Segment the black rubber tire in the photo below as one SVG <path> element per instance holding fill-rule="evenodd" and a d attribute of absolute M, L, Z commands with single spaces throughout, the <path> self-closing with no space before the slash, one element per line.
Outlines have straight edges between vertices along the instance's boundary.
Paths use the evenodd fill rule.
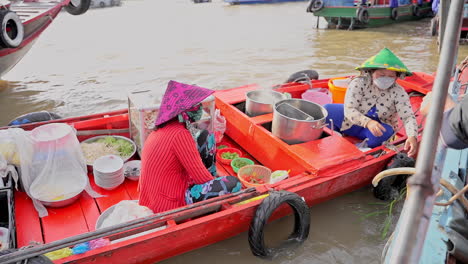
<path fill-rule="evenodd" d="M 114 6 L 115 5 L 115 1 L 114 0 L 110 0 L 110 6 Z"/>
<path fill-rule="evenodd" d="M 311 79 L 312 80 L 317 80 L 319 79 L 319 75 L 317 71 L 313 70 L 304 70 L 295 73 L 289 76 L 289 77 L 285 82 L 285 83 L 296 82 L 306 81 L 308 80 L 307 77 Z"/>
<path fill-rule="evenodd" d="M 413 5 L 413 7 L 412 12 L 413 16 L 420 17 L 421 15 L 421 10 L 419 6 L 417 5 Z"/>
<path fill-rule="evenodd" d="M 370 18 L 369 13 L 369 11 L 368 10 L 363 8 L 359 13 L 358 20 L 363 23 L 367 24 L 368 23 Z"/>
<path fill-rule="evenodd" d="M 392 8 L 391 13 L 391 19 L 396 20 L 394 21 L 398 20 L 398 8 Z"/>
<path fill-rule="evenodd" d="M 381 200 L 387 201 L 392 200 L 398 197 L 400 192 L 406 185 L 406 180 L 410 175 L 395 175 L 393 176 L 385 177 L 379 182 L 377 186 L 373 188 L 373 193 L 375 197 Z M 388 169 L 403 167 L 415 167 L 415 160 L 409 157 L 404 153 L 399 153 L 395 155 L 387 166 L 387 170 Z"/>
<path fill-rule="evenodd" d="M 76 5 L 72 3 L 74 2 L 72 1 L 70 1 L 68 5 L 64 7 L 67 12 L 73 15 L 79 15 L 83 14 L 87 12 L 90 6 L 91 2 L 91 0 L 80 0 L 80 3 Z"/>
<path fill-rule="evenodd" d="M 261 257 L 271 257 L 272 249 L 266 248 L 264 238 L 264 228 L 273 212 L 280 206 L 285 203 L 291 206 L 294 212 L 294 229 L 289 238 L 299 243 L 301 243 L 308 238 L 310 226 L 310 210 L 304 200 L 297 194 L 285 191 L 276 191 L 271 193 L 268 197 L 264 199 L 257 209 L 250 225 L 248 236 L 249 245 L 253 255 Z"/>
<path fill-rule="evenodd" d="M 8 126 L 25 124 L 37 122 L 47 121 L 61 119 L 62 117 L 54 113 L 46 111 L 41 111 L 39 112 L 34 112 L 23 115 L 16 118 L 9 123 Z"/>
<path fill-rule="evenodd" d="M 105 7 L 105 3 L 101 1 L 99 4 L 100 7 L 103 8 Z"/>
<path fill-rule="evenodd" d="M 1 24 L 0 41 L 0 45 L 5 48 L 16 48 L 20 46 L 23 40 L 24 36 L 24 28 L 22 23 L 19 17 L 15 12 L 7 10 L 0 10 L 0 20 Z"/>
<path fill-rule="evenodd" d="M 41 255 L 35 257 L 27 259 L 27 263 L 30 264 L 53 264 L 53 263 L 50 259 L 45 256 Z M 17 251 L 17 249 L 8 249 L 0 251 L 0 256 L 1 256 L 12 253 Z M 19 262 L 17 263 L 26 263 L 24 260 Z"/>
<path fill-rule="evenodd" d="M 311 13 L 313 12 L 312 7 L 315 1 L 316 0 L 310 0 L 306 10 L 306 12 Z"/>
<path fill-rule="evenodd" d="M 320 10 L 324 7 L 324 1 L 322 0 L 314 0 L 311 4 L 310 10 L 313 12 L 316 12 Z"/>

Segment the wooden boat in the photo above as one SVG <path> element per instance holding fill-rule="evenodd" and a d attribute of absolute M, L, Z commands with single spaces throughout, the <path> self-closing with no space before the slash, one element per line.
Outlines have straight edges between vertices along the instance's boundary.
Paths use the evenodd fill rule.
<path fill-rule="evenodd" d="M 291 2 L 295 2 L 308 1 L 306 0 L 224 0 L 224 2 L 225 2 L 232 5 L 257 4 L 271 4 L 278 3 Z"/>
<path fill-rule="evenodd" d="M 18 63 L 31 48 L 41 33 L 52 23 L 54 19 L 64 7 L 70 13 L 76 15 L 83 14 L 89 8 L 90 0 L 78 0 L 80 1 L 62 0 L 40 1 L 38 0 L 28 0 L 24 1 L 16 1 L 10 4 L 2 6 L 0 13 L 0 20 L 4 26 L 0 32 L 0 77 L 4 75 Z"/>
<path fill-rule="evenodd" d="M 432 36 L 439 36 L 439 41 L 440 43 L 441 39 L 440 32 L 442 31 L 441 27 L 444 27 L 443 23 L 444 24 L 447 19 L 447 15 L 445 12 L 449 11 L 447 10 L 441 10 L 441 8 L 447 9 L 447 7 L 441 5 L 439 0 L 437 0 L 437 4 L 438 8 L 437 11 L 435 15 L 431 20 L 431 24 L 430 31 Z M 464 9 L 461 28 L 460 29 L 460 43 L 464 44 L 468 43 L 468 4 L 465 4 Z M 442 19 L 444 22 L 442 23 L 441 24 Z M 445 4 L 447 3 L 443 3 L 441 4 Z M 441 14 L 441 12 L 443 13 L 445 14 Z"/>
<path fill-rule="evenodd" d="M 258 85 L 247 85 L 241 87 L 214 92 L 216 106 L 226 118 L 227 128 L 222 144 L 227 143 L 242 150 L 243 155 L 274 170 L 281 169 L 289 169 L 291 177 L 280 182 L 242 190 L 238 193 L 230 194 L 161 213 L 129 223 L 133 223 L 131 227 L 117 226 L 95 231 L 96 220 L 103 211 L 121 201 L 138 199 L 137 182 L 126 181 L 116 189 L 108 191 L 99 188 L 95 183 L 91 172 L 89 178 L 92 188 L 107 196 L 94 199 L 84 193 L 77 202 L 62 208 L 50 208 L 48 217 L 39 218 L 29 198 L 24 192 L 16 191 L 14 197 L 18 248 L 28 245 L 33 241 L 44 244 L 4 256 L 0 256 L 0 263 L 8 263 L 47 252 L 52 250 L 74 245 L 94 238 L 106 236 L 112 241 L 122 238 L 128 239 L 80 254 L 57 260 L 54 263 L 152 263 L 229 238 L 247 230 L 258 206 L 269 192 L 283 190 L 298 194 L 303 197 L 308 207 L 368 185 L 375 174 L 381 171 L 395 154 L 394 147 L 400 148 L 405 139 L 405 132 L 398 132 L 396 140 L 387 146 L 380 146 L 365 152 L 360 151 L 355 145 L 356 139 L 349 137 L 343 137 L 325 127 L 321 138 L 301 144 L 289 145 L 271 133 L 272 113 L 249 118 L 244 112 L 246 97 L 246 92 L 259 89 Z M 112 112 L 38 123 L 22 125 L 25 131 L 49 122 L 61 122 L 71 124 L 79 131 L 97 131 L 107 129 L 127 129 L 129 125 L 129 112 L 126 109 Z M 422 98 L 420 92 L 424 93 L 431 89 L 433 76 L 422 73 L 415 73 L 410 77 L 399 81 L 411 94 L 411 102 L 415 110 L 419 108 Z M 280 86 L 275 90 L 290 93 L 293 98 L 298 98 L 310 87 L 306 83 L 289 83 Z M 272 215 L 269 221 L 285 216 L 293 212 L 289 206 L 281 205 Z M 219 175 L 236 175 L 230 167 L 217 162 L 217 167 Z M 314 87 L 327 88 L 329 79 L 312 80 Z M 166 225 L 165 229 L 130 238 L 129 237 L 143 232 Z M 78 136 L 80 141 L 85 140 L 93 135 Z M 128 131 L 117 135 L 129 136 Z M 422 122 L 421 117 L 417 116 L 418 123 Z"/>
<path fill-rule="evenodd" d="M 311 12 L 317 17 L 324 17 L 328 23 L 328 28 L 347 29 L 365 28 L 372 27 L 377 27 L 400 22 L 420 19 L 432 15 L 431 4 L 429 1 L 419 1 L 413 4 L 409 1 L 399 1 L 401 3 L 392 4 L 398 1 L 383 0 L 374 0 L 368 1 L 364 0 L 360 3 L 357 3 L 353 0 L 311 0 L 307 8 L 307 12 Z"/>

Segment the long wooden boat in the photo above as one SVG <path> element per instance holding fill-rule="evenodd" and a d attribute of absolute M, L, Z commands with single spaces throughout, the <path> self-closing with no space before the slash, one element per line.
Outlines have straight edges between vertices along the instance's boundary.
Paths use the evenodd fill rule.
<path fill-rule="evenodd" d="M 81 0 L 77 1 L 65 0 L 35 1 L 28 0 L 24 1 L 16 1 L 0 8 L 0 20 L 4 26 L 0 31 L 0 77 L 12 69 L 25 55 L 31 48 L 41 33 L 49 26 L 64 7 L 69 13 L 77 15 L 82 14 L 89 8 L 90 0 Z"/>
<path fill-rule="evenodd" d="M 88 174 L 92 188 L 107 196 L 94 199 L 84 193 L 77 202 L 62 208 L 50 208 L 48 217 L 39 218 L 29 197 L 24 192 L 15 191 L 14 197 L 16 221 L 17 246 L 22 247 L 38 241 L 39 246 L 23 250 L 19 255 L 12 254 L 0 257 L 0 263 L 9 263 L 15 260 L 12 256 L 19 257 L 29 257 L 105 235 L 114 243 L 85 253 L 56 260 L 55 263 L 152 263 L 229 238 L 247 230 L 258 206 L 263 200 L 263 195 L 275 190 L 283 190 L 295 193 L 303 197 L 308 207 L 368 185 L 375 174 L 381 171 L 396 153 L 394 147 L 399 148 L 406 138 L 405 133 L 401 131 L 397 133 L 397 139 L 387 146 L 382 146 L 363 152 L 355 145 L 356 139 L 349 137 L 343 137 L 325 127 L 321 138 L 301 144 L 289 145 L 271 133 L 272 113 L 249 118 L 244 112 L 247 91 L 261 89 L 256 85 L 247 85 L 241 87 L 214 92 L 216 106 L 226 118 L 227 128 L 223 141 L 241 149 L 244 155 L 272 169 L 290 170 L 291 177 L 280 182 L 242 190 L 238 193 L 225 195 L 220 197 L 158 214 L 149 219 L 144 218 L 130 229 L 124 229 L 120 226 L 104 230 L 95 230 L 96 221 L 103 211 L 121 201 L 138 199 L 137 182 L 127 180 L 116 189 L 109 191 L 100 188 L 94 183 L 93 174 Z M 71 124 L 79 131 L 114 129 L 125 129 L 129 127 L 129 112 L 125 109 L 118 111 L 52 121 Z M 410 77 L 398 81 L 409 91 L 413 109 L 417 111 L 422 100 L 421 92 L 425 93 L 431 89 L 433 76 L 422 73 L 415 73 Z M 280 86 L 277 91 L 290 93 L 293 98 L 298 98 L 310 87 L 306 83 L 289 83 Z M 270 221 L 292 213 L 290 206 L 282 205 L 273 214 Z M 216 163 L 219 175 L 236 175 L 230 166 Z M 116 240 L 162 226 L 167 228 L 121 241 Z M 327 88 L 329 79 L 312 80 L 314 87 Z M 47 122 L 22 125 L 27 131 Z M 81 142 L 93 135 L 78 136 Z M 421 117 L 417 115 L 418 123 L 422 123 Z M 126 132 L 118 135 L 129 136 Z"/>
<path fill-rule="evenodd" d="M 439 41 L 440 43 L 440 33 L 443 29 L 440 28 L 443 27 L 443 26 L 441 22 L 442 19 L 446 21 L 447 19 L 447 15 L 441 14 L 440 9 L 445 7 L 440 6 L 439 2 L 441 1 L 437 0 L 437 3 L 438 9 L 435 15 L 431 20 L 431 24 L 430 31 L 432 36 L 439 36 Z M 462 24 L 460 30 L 460 43 L 463 44 L 467 44 L 468 42 L 468 4 L 465 4 L 463 12 L 464 15 L 462 19 Z M 446 16 L 444 18 L 440 17 L 442 16 Z"/>
<path fill-rule="evenodd" d="M 419 3 L 413 4 L 409 2 L 405 4 L 396 5 L 395 7 L 391 5 L 389 0 L 383 0 L 363 1 L 362 3 L 356 4 L 354 0 L 311 0 L 307 8 L 307 12 L 311 12 L 317 17 L 322 17 L 326 19 L 329 28 L 346 29 L 350 30 L 360 28 L 377 27 L 400 22 L 420 19 L 432 15 L 431 3 L 426 1 Z"/>

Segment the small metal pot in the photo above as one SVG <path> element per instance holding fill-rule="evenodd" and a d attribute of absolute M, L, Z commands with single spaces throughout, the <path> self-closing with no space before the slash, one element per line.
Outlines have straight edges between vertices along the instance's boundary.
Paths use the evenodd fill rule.
<path fill-rule="evenodd" d="M 281 100 L 286 99 L 286 96 L 281 93 L 275 91 L 269 90 L 253 90 L 255 91 L 250 91 L 246 93 L 246 114 L 251 117 L 271 113 L 273 112 L 273 105 L 277 102 Z"/>
<path fill-rule="evenodd" d="M 318 104 L 306 100 L 298 99 L 286 99 L 276 103 L 274 108 L 272 126 L 272 134 L 289 144 L 296 144 L 311 141 L 320 138 L 323 132 L 323 128 L 326 124 L 326 118 L 328 114 L 325 108 Z"/>

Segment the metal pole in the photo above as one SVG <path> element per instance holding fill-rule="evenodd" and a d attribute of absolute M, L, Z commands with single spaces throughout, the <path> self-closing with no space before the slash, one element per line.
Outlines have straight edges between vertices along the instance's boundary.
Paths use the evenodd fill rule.
<path fill-rule="evenodd" d="M 453 0 L 450 6 L 449 14 L 447 20 L 436 78 L 434 83 L 432 104 L 424 130 L 416 167 L 416 172 L 408 181 L 409 190 L 409 195 L 408 199 L 405 203 L 399 222 L 399 232 L 395 232 L 395 238 L 393 242 L 393 246 L 390 252 L 390 263 L 394 264 L 419 263 L 419 260 L 424 242 L 435 198 L 435 190 L 439 189 L 438 184 L 442 168 L 439 166 L 443 163 L 443 159 L 445 152 L 445 148 L 440 148 L 437 157 L 437 162 L 434 166 L 434 161 L 436 157 L 437 140 L 441 126 L 441 122 L 447 93 L 447 89 L 453 72 L 452 68 L 456 58 L 459 40 L 462 15 L 464 0 Z"/>

